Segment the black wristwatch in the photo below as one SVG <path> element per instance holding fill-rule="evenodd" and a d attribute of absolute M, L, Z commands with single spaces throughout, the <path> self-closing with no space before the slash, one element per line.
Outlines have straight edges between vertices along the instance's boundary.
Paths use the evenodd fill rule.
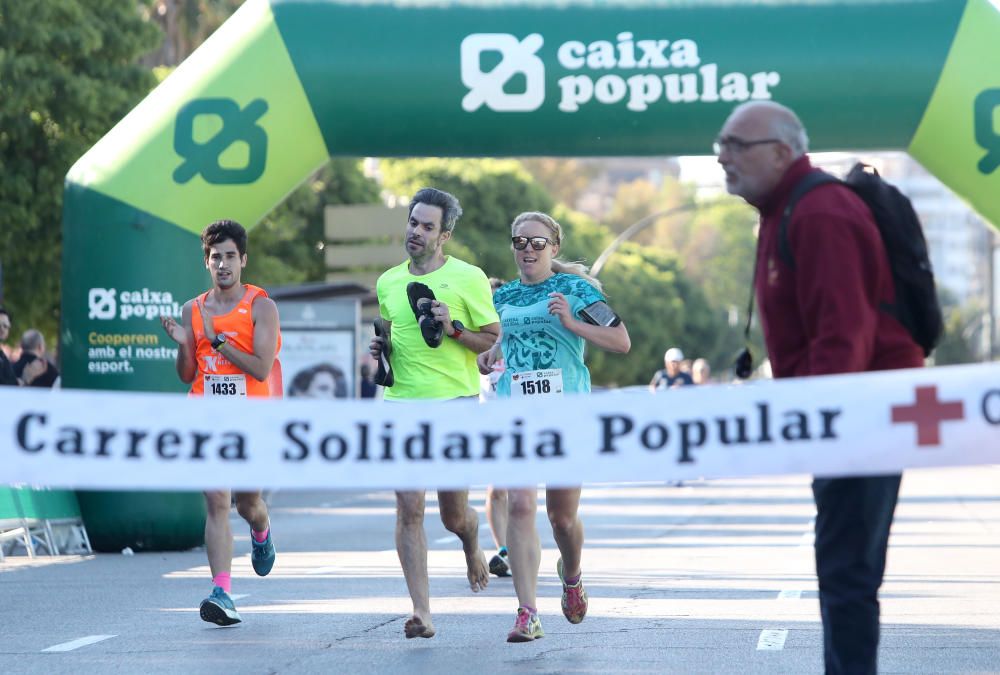
<path fill-rule="evenodd" d="M 454 339 L 459 339 L 462 334 L 465 330 L 464 324 L 458 320 L 452 320 L 452 324 L 454 332 L 450 337 Z"/>
<path fill-rule="evenodd" d="M 220 333 L 211 341 L 211 346 L 213 350 L 218 351 L 221 346 L 222 345 L 227 343 L 227 339 L 225 333 Z"/>

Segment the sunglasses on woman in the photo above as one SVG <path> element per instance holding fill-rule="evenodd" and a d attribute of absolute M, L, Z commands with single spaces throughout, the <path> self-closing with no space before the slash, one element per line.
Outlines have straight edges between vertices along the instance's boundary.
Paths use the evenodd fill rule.
<path fill-rule="evenodd" d="M 553 242 L 547 238 L 542 236 L 531 237 L 519 236 L 514 236 L 510 239 L 515 250 L 525 250 L 529 243 L 530 243 L 533 250 L 540 251 Z"/>

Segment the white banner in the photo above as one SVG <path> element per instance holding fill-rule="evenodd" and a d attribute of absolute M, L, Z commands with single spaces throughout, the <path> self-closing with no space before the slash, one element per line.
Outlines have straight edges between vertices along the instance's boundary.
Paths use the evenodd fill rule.
<path fill-rule="evenodd" d="M 367 400 L 323 401 L 190 399 L 179 395 L 0 388 L 0 482 L 83 488 L 164 489 L 245 488 L 453 488 L 471 485 L 563 485 L 615 481 L 657 481 L 778 474 L 859 475 L 898 472 L 906 468 L 1000 463 L 1000 363 L 760 382 L 738 386 L 688 387 L 656 394 L 612 392 L 531 400 L 462 401 L 395 404 Z"/>

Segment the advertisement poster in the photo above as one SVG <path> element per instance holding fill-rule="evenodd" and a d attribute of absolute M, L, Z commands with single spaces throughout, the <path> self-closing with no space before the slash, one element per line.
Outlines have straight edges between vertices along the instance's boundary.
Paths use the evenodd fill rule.
<path fill-rule="evenodd" d="M 355 398 L 353 336 L 350 330 L 314 330 L 310 331 L 282 331 L 282 347 L 279 357 L 281 361 L 285 396 L 307 398 Z"/>

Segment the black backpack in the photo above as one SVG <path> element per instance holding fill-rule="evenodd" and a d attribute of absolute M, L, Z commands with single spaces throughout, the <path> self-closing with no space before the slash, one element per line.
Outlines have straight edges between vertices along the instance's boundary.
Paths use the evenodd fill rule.
<path fill-rule="evenodd" d="M 850 171 L 844 181 L 824 172 L 811 172 L 794 187 L 782 217 L 779 233 L 779 256 L 790 268 L 796 268 L 787 233 L 792 212 L 797 203 L 809 190 L 826 183 L 839 183 L 848 187 L 863 200 L 870 210 L 876 223 L 887 253 L 895 289 L 895 305 L 883 304 L 882 309 L 896 318 L 923 349 L 926 357 L 938 345 L 943 332 L 942 313 L 936 291 L 933 272 L 922 227 L 909 199 L 894 186 L 884 181 L 873 167 L 858 162 Z"/>

